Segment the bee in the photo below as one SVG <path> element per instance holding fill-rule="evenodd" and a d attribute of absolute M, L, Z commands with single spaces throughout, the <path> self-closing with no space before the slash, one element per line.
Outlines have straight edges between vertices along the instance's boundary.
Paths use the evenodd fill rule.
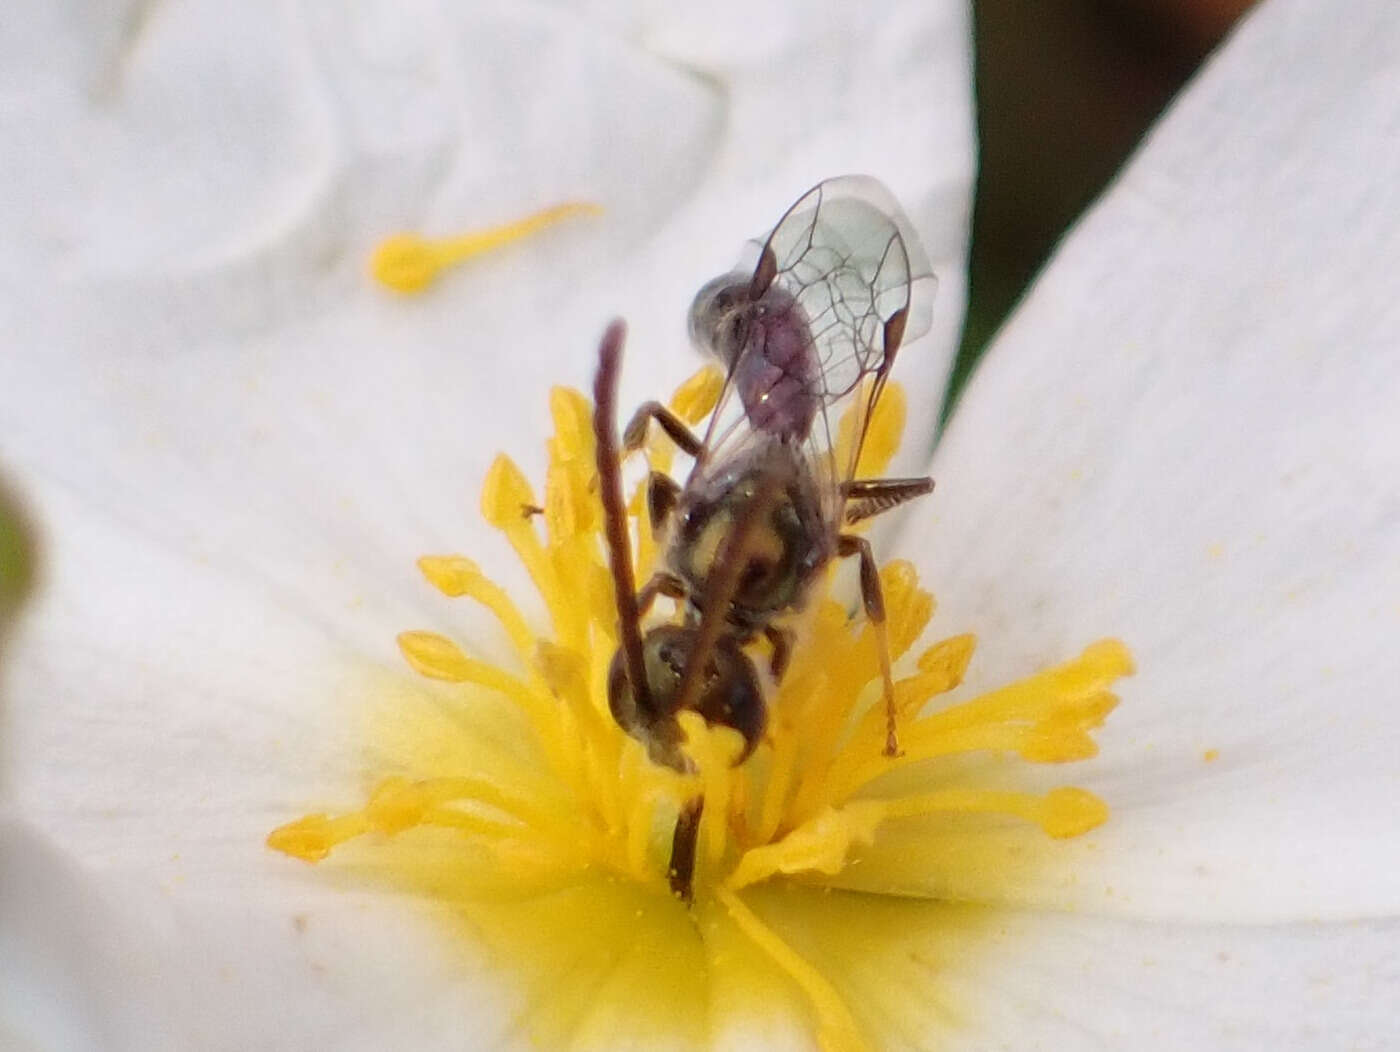
<path fill-rule="evenodd" d="M 900 347 L 929 330 L 935 283 L 926 256 L 907 218 L 887 189 L 868 176 L 845 176 L 822 182 L 799 198 L 737 268 L 704 284 L 690 307 L 691 341 L 726 367 L 726 381 L 702 439 L 658 401 L 642 404 L 624 430 L 620 450 L 614 434 L 623 327 L 616 321 L 603 337 L 595 392 L 598 469 L 619 615 L 620 647 L 611 667 L 608 688 L 611 712 L 622 729 L 645 745 L 653 762 L 688 771 L 677 714 L 688 709 L 739 733 L 745 744 L 735 764 L 745 761 L 762 739 L 768 721 L 764 684 L 746 648 L 763 635 L 772 647 L 768 673 L 779 682 L 791 655 L 792 633 L 782 622 L 801 608 L 832 558 L 858 557 L 863 608 L 877 634 L 887 723 L 886 754 L 898 755 L 893 686 L 884 628 L 886 609 L 870 542 L 845 528 L 931 491 L 928 477 L 861 479 L 854 477 L 864 438 Z M 657 471 L 647 477 L 647 505 L 652 527 L 664 539 L 662 566 L 640 590 L 635 589 L 620 478 L 620 458 L 643 447 L 652 421 L 694 462 L 684 485 Z M 641 621 L 659 595 L 681 604 L 681 620 L 642 631 Z M 838 442 L 838 422 L 845 413 L 854 421 L 850 441 Z"/>

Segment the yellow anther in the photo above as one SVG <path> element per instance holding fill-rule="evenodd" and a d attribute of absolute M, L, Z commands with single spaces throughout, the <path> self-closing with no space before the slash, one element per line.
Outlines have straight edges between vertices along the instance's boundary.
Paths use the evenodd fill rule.
<path fill-rule="evenodd" d="M 414 670 L 427 677 L 452 682 L 464 682 L 472 679 L 472 663 L 454 643 L 442 636 L 424 631 L 402 632 L 398 638 L 400 649 Z"/>
<path fill-rule="evenodd" d="M 535 494 L 518 466 L 508 457 L 502 454 L 496 457 L 489 469 L 483 487 L 481 506 L 483 517 L 494 527 L 508 531 L 518 528 L 526 520 L 531 509 L 537 507 Z"/>
<path fill-rule="evenodd" d="M 696 425 L 713 410 L 724 385 L 724 375 L 717 366 L 707 365 L 688 378 L 675 392 L 670 402 L 670 409 L 687 424 Z"/>
<path fill-rule="evenodd" d="M 583 460 L 592 463 L 594 456 L 594 437 L 592 419 L 592 406 L 580 392 L 566 387 L 553 387 L 549 396 L 551 416 L 556 433 L 549 443 L 551 456 L 570 461 Z"/>
<path fill-rule="evenodd" d="M 267 838 L 266 843 L 271 848 L 304 861 L 314 863 L 323 860 L 335 846 L 369 831 L 372 827 L 359 812 L 348 815 L 332 818 L 324 814 L 309 815 L 274 830 Z"/>
<path fill-rule="evenodd" d="M 1097 744 L 1086 732 L 1070 727 L 1042 731 L 1028 735 L 1019 749 L 1019 755 L 1028 762 L 1045 763 L 1068 763 L 1090 759 L 1098 754 Z"/>
<path fill-rule="evenodd" d="M 536 707 L 540 701 L 520 680 L 492 664 L 468 657 L 451 641 L 435 633 L 420 631 L 402 632 L 397 639 L 401 652 L 411 667 L 424 677 L 455 683 L 472 683 L 492 689 L 517 699 L 530 708 Z"/>
<path fill-rule="evenodd" d="M 418 561 L 418 565 L 427 580 L 447 597 L 462 597 L 477 588 L 483 579 L 480 568 L 474 561 L 462 556 L 423 556 Z"/>
<path fill-rule="evenodd" d="M 548 208 L 512 222 L 454 237 L 433 239 L 410 233 L 396 235 L 383 240 L 374 252 L 370 264 L 371 275 L 381 284 L 397 292 L 411 294 L 423 291 L 448 267 L 524 238 L 565 219 L 577 216 L 602 214 L 602 207 L 586 202 L 568 202 Z"/>
<path fill-rule="evenodd" d="M 950 690 L 960 684 L 975 650 L 976 638 L 973 634 L 964 634 L 940 641 L 927 649 L 919 658 L 917 664 L 920 671 L 926 673 L 938 673 L 945 678 L 946 685 L 934 693 Z"/>
<path fill-rule="evenodd" d="M 898 385 L 887 385 L 873 414 L 857 464 L 855 477 L 862 478 L 877 477 L 884 473 L 898 448 L 904 431 L 907 414 L 907 400 L 903 388 Z"/>
<path fill-rule="evenodd" d="M 836 464 L 849 465 L 858 427 L 865 427 L 864 439 L 853 478 L 875 478 L 883 474 L 899 445 L 907 416 L 907 400 L 902 388 L 895 383 L 886 386 L 868 423 L 854 411 L 845 412 L 839 422 L 835 452 Z M 864 406 L 866 399 L 864 393 L 853 400 L 853 407 Z"/>
<path fill-rule="evenodd" d="M 736 890 L 780 873 L 818 872 L 835 874 L 840 872 L 852 847 L 858 844 L 870 844 L 876 829 L 886 816 L 884 806 L 874 801 L 859 801 L 838 810 L 828 808 L 780 840 L 754 848 L 746 852 L 725 884 Z"/>
<path fill-rule="evenodd" d="M 912 564 L 904 560 L 894 560 L 881 569 L 880 576 L 888 614 L 887 627 L 891 659 L 899 660 L 920 637 L 933 614 L 934 604 L 932 595 L 919 587 L 917 574 Z"/>
<path fill-rule="evenodd" d="M 1061 787 L 1050 791 L 1044 799 L 1040 819 L 1042 827 L 1049 836 L 1059 839 L 1069 838 L 1081 835 L 1103 824 L 1109 817 L 1108 807 L 1100 798 L 1085 790 L 1074 787 Z"/>

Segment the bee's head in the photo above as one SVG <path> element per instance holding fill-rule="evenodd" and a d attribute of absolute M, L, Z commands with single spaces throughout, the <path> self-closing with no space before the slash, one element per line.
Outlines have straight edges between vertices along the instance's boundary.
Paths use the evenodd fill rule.
<path fill-rule="evenodd" d="M 714 278 L 701 288 L 692 302 L 689 314 L 688 326 L 691 339 L 698 349 L 717 358 L 728 368 L 732 368 L 746 340 L 749 312 L 752 302 L 750 295 L 751 279 L 738 271 Z"/>
<path fill-rule="evenodd" d="M 734 763 L 743 763 L 761 740 L 767 719 L 764 693 L 755 666 L 733 638 L 723 635 L 705 655 L 697 651 L 699 632 L 695 627 L 662 624 L 650 630 L 643 639 L 644 661 L 651 707 L 640 705 L 628 679 L 622 652 L 615 655 L 610 668 L 608 685 L 609 707 L 619 727 L 645 745 L 652 761 L 684 773 L 694 769 L 682 750 L 685 737 L 677 721 L 683 681 L 690 661 L 700 661 L 698 690 L 688 708 L 700 714 L 709 724 L 731 727 L 744 738 L 744 748 Z"/>

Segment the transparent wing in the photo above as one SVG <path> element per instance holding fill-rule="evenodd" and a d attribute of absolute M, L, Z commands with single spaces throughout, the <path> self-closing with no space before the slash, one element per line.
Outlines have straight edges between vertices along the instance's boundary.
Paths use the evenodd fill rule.
<path fill-rule="evenodd" d="M 930 328 L 935 279 L 911 224 L 889 191 L 872 177 L 855 175 L 825 180 L 801 196 L 762 242 L 752 242 L 736 272 L 716 279 L 698 294 L 691 318 L 692 339 L 727 363 L 730 374 L 709 426 L 702 461 L 712 466 L 726 462 L 757 429 L 801 435 L 823 491 L 831 494 L 833 516 L 839 516 L 838 487 L 853 473 L 870 415 L 899 348 Z M 728 329 L 755 309 L 750 326 Z M 845 418 L 846 438 L 838 442 L 837 422 Z M 768 382 L 780 373 L 784 380 L 771 389 Z M 782 386 L 800 383 L 799 393 Z"/>
<path fill-rule="evenodd" d="M 739 394 L 732 370 L 726 377 L 725 382 L 707 423 L 700 456 L 696 461 L 695 470 L 702 475 L 717 465 L 721 466 L 739 453 L 747 441 L 756 434 Z"/>
<path fill-rule="evenodd" d="M 852 391 L 864 376 L 888 371 L 898 347 L 923 335 L 930 328 L 936 280 L 913 227 L 890 192 L 872 176 L 852 175 L 825 180 L 803 195 L 786 213 L 766 239 L 755 266 L 755 291 L 761 295 L 773 284 L 792 295 L 803 308 L 811 326 L 814 349 L 821 366 L 821 385 L 817 393 L 826 405 Z M 772 258 L 772 277 L 765 275 L 765 261 Z"/>
<path fill-rule="evenodd" d="M 850 175 L 823 181 L 801 197 L 782 217 L 760 250 L 754 273 L 755 291 L 775 286 L 798 301 L 810 326 L 812 352 L 819 366 L 813 394 L 819 408 L 808 441 L 810 457 L 832 492 L 853 475 L 870 416 L 900 347 L 926 333 L 931 326 L 936 279 L 914 228 L 891 193 L 872 176 Z M 838 442 L 837 426 L 842 417 L 848 418 L 846 442 Z"/>

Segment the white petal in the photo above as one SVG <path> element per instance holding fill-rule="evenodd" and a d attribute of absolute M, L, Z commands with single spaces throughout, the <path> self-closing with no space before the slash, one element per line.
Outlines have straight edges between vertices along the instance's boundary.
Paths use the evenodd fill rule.
<path fill-rule="evenodd" d="M 1400 365 L 1392 275 L 1400 258 L 1400 192 L 1390 174 L 1400 160 L 1400 73 L 1392 60 L 1400 37 L 1400 10 L 1386 2 L 1350 4 L 1345 19 L 1318 5 L 1279 0 L 1261 6 L 1183 96 L 1107 196 L 1067 239 L 978 372 L 934 461 L 939 490 L 915 549 L 942 604 L 938 626 L 980 635 L 972 686 L 1007 680 L 1109 634 L 1125 639 L 1141 667 L 1102 735 L 1103 757 L 1094 767 L 1052 772 L 1101 791 L 1115 817 L 1091 838 L 1057 847 L 1040 899 L 1143 914 L 1263 920 L 1393 914 L 1400 906 L 1396 749 L 1400 742 L 1394 638 L 1400 626 L 1400 511 L 1393 482 L 1400 474 Z"/>
<path fill-rule="evenodd" d="M 402 12 L 402 5 L 224 7 L 162 4 L 144 19 L 87 8 L 0 44 L 30 76 L 1 80 L 0 140 L 26 143 L 26 161 L 0 205 L 7 341 L 25 352 L 0 357 L 1 466 L 29 496 L 46 539 L 42 588 L 6 656 L 5 794 L 101 880 L 115 935 L 102 944 L 138 966 L 102 969 L 102 980 L 139 982 L 146 996 L 118 1003 L 113 1044 L 183 1048 L 462 1047 L 462 1019 L 486 1013 L 485 1043 L 511 1037 L 474 970 L 434 957 L 431 937 L 390 905 L 327 888 L 339 906 L 305 911 L 323 943 L 297 935 L 292 910 L 322 880 L 264 849 L 266 830 L 311 808 L 345 806 L 379 770 L 356 719 L 365 699 L 421 689 L 400 670 L 391 639 L 400 628 L 438 627 L 499 653 L 501 640 L 468 611 L 433 600 L 411 563 L 421 553 L 467 549 L 493 568 L 510 560 L 475 522 L 476 491 L 488 461 L 502 445 L 536 468 L 547 427 L 544 384 L 587 380 L 603 318 L 622 311 L 635 319 L 628 389 L 654 397 L 695 367 L 679 349 L 689 295 L 810 183 L 841 170 L 872 170 L 905 198 L 944 277 L 940 335 L 907 372 L 932 416 L 958 317 L 972 159 L 965 20 L 960 5 L 885 5 L 785 51 L 785 75 L 684 69 L 569 16 L 534 7 Z M 566 197 L 600 199 L 609 213 L 477 261 L 420 301 L 390 300 L 360 273 L 375 240 L 402 227 L 434 234 L 491 224 Z M 58 1028 L 87 1026 L 81 988 Z M 93 889 L 75 878 L 70 901 L 84 903 Z M 31 977 L 27 956 L 0 958 Z"/>
<path fill-rule="evenodd" d="M 453 925 L 438 912 L 332 885 L 309 875 L 300 889 L 278 897 L 254 883 L 237 895 L 213 895 L 197 886 L 161 887 L 146 877 L 100 878 L 66 858 L 31 830 L 9 821 L 0 827 L 0 978 L 0 1035 L 9 1047 L 73 1050 L 268 1050 L 503 1047 L 511 1045 L 512 1015 L 522 1008 L 469 942 L 448 937 Z"/>
<path fill-rule="evenodd" d="M 834 985 L 877 1048 L 886 1050 L 961 1049 L 1070 1050 L 1116 1048 L 1304 1049 L 1389 1047 L 1395 1027 L 1389 991 L 1397 980 L 1396 923 L 1326 923 L 1302 921 L 1281 925 L 1188 925 L 1055 912 L 1036 913 L 925 900 L 829 893 L 818 889 L 768 887 L 753 892 L 753 908 Z"/>
<path fill-rule="evenodd" d="M 83 879 L 34 833 L 6 816 L 0 816 L 0 951 L 0 1046 L 15 1049 L 101 1049 L 112 1026 L 100 994 L 104 968 L 116 962 L 101 960 L 90 948 L 99 938 L 98 912 L 86 896 Z"/>
<path fill-rule="evenodd" d="M 1276 925 L 1177 925 L 1068 914 L 1012 915 L 999 920 L 997 945 L 984 955 L 974 947 L 958 969 L 952 1000 L 965 1006 L 970 1025 L 939 1048 L 1096 1049 L 1119 1047 L 1240 1049 L 1267 1047 L 1295 1049 L 1382 1048 L 1394 1040 L 1395 1022 L 1387 1003 L 1397 978 L 1394 922 L 1298 922 Z"/>
<path fill-rule="evenodd" d="M 233 29 L 196 6 L 154 21 L 132 53 L 117 97 L 103 110 L 61 84 L 22 100 L 15 113 L 68 125 L 59 139 L 98 149 L 106 179 L 54 197 L 87 217 L 62 247 L 31 242 L 30 315 L 16 319 L 16 341 L 36 352 L 6 360 L 0 382 L 7 459 L 51 532 L 51 584 L 35 608 L 12 678 L 11 780 L 21 802 L 92 836 L 79 856 L 140 863 L 155 837 L 168 836 L 171 787 L 198 773 L 200 807 L 265 822 L 246 802 L 286 804 L 289 789 L 346 767 L 354 743 L 346 698 L 384 688 L 377 667 L 398 665 L 391 638 L 401 628 L 466 626 L 467 638 L 482 637 L 481 619 L 434 604 L 411 564 L 418 554 L 469 547 L 491 567 L 511 560 L 472 523 L 478 480 L 501 444 L 535 467 L 548 426 L 543 383 L 588 377 L 599 322 L 613 306 L 642 303 L 629 375 L 680 377 L 694 366 L 685 354 L 660 353 L 662 329 L 680 332 L 696 272 L 668 268 L 720 233 L 725 256 L 774 217 L 794 187 L 770 204 L 759 167 L 786 150 L 785 164 L 895 169 L 923 208 L 950 197 L 963 218 L 970 165 L 961 43 L 944 43 L 941 62 L 917 63 L 874 23 L 846 43 L 848 71 L 875 57 L 886 73 L 834 81 L 827 94 L 851 93 L 832 121 L 820 107 L 791 119 L 822 136 L 811 149 L 724 133 L 711 186 L 639 251 L 637 225 L 671 207 L 712 148 L 716 93 L 699 81 L 564 17 L 486 13 L 389 31 L 325 14 L 293 28 L 257 11 Z M 481 263 L 423 302 L 388 301 L 355 276 L 371 236 L 417 203 L 428 171 L 439 214 L 502 216 L 562 195 L 600 196 L 622 213 L 611 249 L 577 229 L 561 248 L 553 235 Z M 229 110 L 231 124 L 212 129 L 183 103 L 183 83 L 213 65 L 231 98 L 289 100 Z M 177 129 L 190 140 L 189 158 L 172 157 L 153 203 L 138 193 L 159 135 Z M 735 82 L 732 121 L 786 98 L 786 85 Z M 893 96 L 893 117 L 920 123 L 907 138 L 854 121 Z M 202 172 L 220 162 L 241 174 L 231 198 L 210 196 Z M 951 4 L 910 26 L 920 41 L 960 23 Z M 97 799 L 129 816 L 122 837 L 81 799 Z M 583 127 L 613 145 L 579 160 L 572 144 Z M 934 88 L 957 85 L 934 118 L 922 112 Z M 961 225 L 948 223 L 944 257 L 961 255 Z M 289 154 L 275 147 L 286 138 L 326 148 Z M 257 764 L 295 775 L 248 777 Z M 580 286 L 590 255 L 605 264 Z"/>

